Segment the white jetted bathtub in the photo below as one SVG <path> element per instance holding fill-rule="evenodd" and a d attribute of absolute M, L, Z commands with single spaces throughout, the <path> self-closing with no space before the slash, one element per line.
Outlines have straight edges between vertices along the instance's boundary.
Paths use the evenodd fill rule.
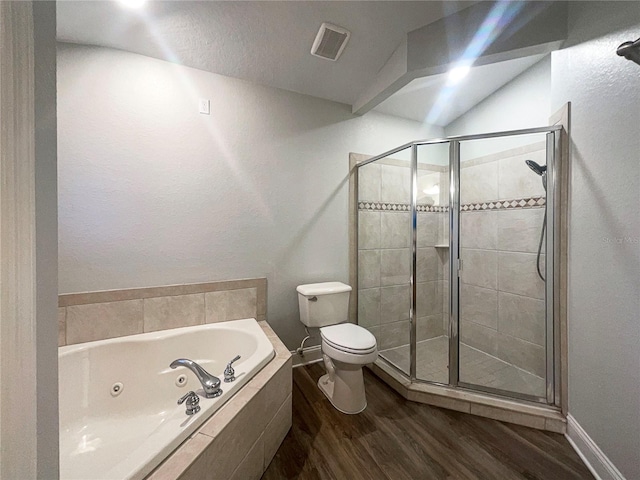
<path fill-rule="evenodd" d="M 272 344 L 254 318 L 136 335 L 63 347 L 59 349 L 60 442 L 61 479 L 140 479 L 149 473 L 274 357 Z M 205 398 L 200 382 L 192 372 L 185 367 L 169 368 L 170 363 L 177 358 L 190 358 L 221 380 L 222 396 L 211 399 Z M 193 416 L 186 416 L 185 404 L 177 405 L 177 400 L 190 390 L 199 393 L 201 410 Z M 225 384 L 223 374 L 226 364 L 239 354 L 242 358 L 234 363 L 236 381 Z"/>

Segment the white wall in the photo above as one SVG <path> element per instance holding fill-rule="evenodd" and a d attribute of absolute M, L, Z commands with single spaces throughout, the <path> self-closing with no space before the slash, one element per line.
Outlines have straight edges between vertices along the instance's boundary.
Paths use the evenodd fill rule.
<path fill-rule="evenodd" d="M 546 56 L 540 61 L 484 100 L 466 113 L 445 127 L 446 136 L 484 133 L 540 127 L 548 125 L 550 113 L 551 77 L 551 63 L 550 56 Z M 473 158 L 544 140 L 543 136 L 538 135 L 534 137 L 517 137 L 467 142 L 461 148 L 462 158 Z"/>
<path fill-rule="evenodd" d="M 616 48 L 624 41 L 637 39 L 640 31 L 640 2 L 578 2 L 570 5 L 568 48 L 552 54 L 552 110 L 568 101 L 572 102 L 571 127 L 572 168 L 570 204 L 569 277 L 568 307 L 569 323 L 569 412 L 627 479 L 640 479 L 640 258 L 640 66 L 615 55 Z"/>
<path fill-rule="evenodd" d="M 264 276 L 268 277 L 268 320 L 291 349 L 297 346 L 304 333 L 299 318 L 295 288 L 297 284 L 327 280 L 348 281 L 348 152 L 376 154 L 413 139 L 441 136 L 443 130 L 373 112 L 361 117 L 353 117 L 348 106 L 254 84 L 116 50 L 59 44 L 58 73 L 60 293 L 209 281 Z M 197 110 L 198 98 L 210 98 L 212 115 L 200 115 Z"/>

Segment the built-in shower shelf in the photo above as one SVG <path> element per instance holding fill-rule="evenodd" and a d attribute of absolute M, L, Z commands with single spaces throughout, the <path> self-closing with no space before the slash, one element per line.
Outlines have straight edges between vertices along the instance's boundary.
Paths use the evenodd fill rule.
<path fill-rule="evenodd" d="M 438 248 L 449 248 L 449 244 L 437 244 L 433 247 Z"/>

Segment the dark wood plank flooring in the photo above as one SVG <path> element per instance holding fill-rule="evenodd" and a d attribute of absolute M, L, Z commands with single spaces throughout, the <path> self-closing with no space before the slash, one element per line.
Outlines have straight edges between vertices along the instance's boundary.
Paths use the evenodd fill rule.
<path fill-rule="evenodd" d="M 334 409 L 317 387 L 316 382 L 325 371 L 319 364 L 293 369 L 293 426 L 264 475 L 262 480 L 302 479 L 371 480 L 461 479 L 500 480 L 514 479 L 535 480 L 594 479 L 563 436 L 407 401 L 365 369 L 368 408 L 360 415 L 344 415 Z"/>

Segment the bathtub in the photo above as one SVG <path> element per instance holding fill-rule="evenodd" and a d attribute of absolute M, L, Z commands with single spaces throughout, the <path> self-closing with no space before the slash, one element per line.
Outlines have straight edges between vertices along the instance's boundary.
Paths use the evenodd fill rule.
<path fill-rule="evenodd" d="M 274 357 L 273 346 L 254 318 L 213 324 L 195 326 L 86 343 L 59 348 L 60 452 L 60 479 L 142 479 L 149 473 Z M 229 383 L 222 382 L 223 395 L 213 399 L 205 398 L 199 381 L 191 371 L 183 367 L 172 369 L 168 365 L 177 358 L 190 358 L 222 380 L 225 365 L 238 354 L 242 358 L 234 363 L 236 381 Z M 199 393 L 201 410 L 193 416 L 185 415 L 185 405 L 177 405 L 177 400 L 190 390 Z"/>

